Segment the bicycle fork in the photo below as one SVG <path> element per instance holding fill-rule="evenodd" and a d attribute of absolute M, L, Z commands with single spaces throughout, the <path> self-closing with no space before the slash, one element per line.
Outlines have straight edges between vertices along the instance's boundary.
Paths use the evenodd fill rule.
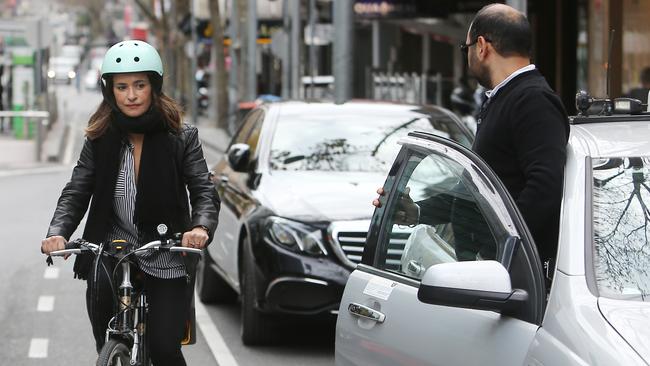
<path fill-rule="evenodd" d="M 145 321 L 147 304 L 146 303 L 146 297 L 142 292 L 139 297 L 137 307 L 135 308 L 135 312 L 133 322 L 134 337 L 130 363 L 132 365 L 136 365 L 139 356 L 139 351 L 142 350 L 142 361 L 145 366 L 147 362 L 147 354 L 144 349 L 146 345 L 144 336 L 146 323 Z"/>
<path fill-rule="evenodd" d="M 145 295 L 141 293 L 134 309 L 132 305 L 133 284 L 130 282 L 131 276 L 131 268 L 130 264 L 125 262 L 121 264 L 122 268 L 123 276 L 119 289 L 120 304 L 119 304 L 121 316 L 120 323 L 122 329 L 132 334 L 133 342 L 131 353 L 130 365 L 138 365 L 139 352 L 144 345 L 142 343 L 144 322 L 142 320 L 145 313 L 146 300 Z"/>

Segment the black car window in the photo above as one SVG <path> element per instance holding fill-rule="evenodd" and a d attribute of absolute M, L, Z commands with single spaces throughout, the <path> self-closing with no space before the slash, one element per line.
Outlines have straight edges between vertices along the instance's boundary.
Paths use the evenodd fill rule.
<path fill-rule="evenodd" d="M 262 118 L 264 113 L 261 109 L 257 109 L 250 112 L 246 115 L 242 121 L 241 126 L 235 135 L 231 142 L 231 145 L 235 143 L 247 143 L 252 130 L 255 128 L 257 122 Z"/>
<path fill-rule="evenodd" d="M 467 147 L 471 145 L 472 137 L 448 115 L 437 110 L 411 109 L 388 109 L 384 106 L 361 108 L 317 105 L 308 113 L 288 109 L 281 111 L 271 144 L 270 165 L 272 170 L 308 171 L 328 171 L 387 172 L 399 150 L 397 141 L 413 131 L 421 131 L 437 135 L 457 142 Z"/>
<path fill-rule="evenodd" d="M 254 159 L 257 155 L 257 150 L 264 118 L 263 114 L 259 114 L 254 121 L 248 134 L 246 138 L 245 142 L 250 148 L 250 156 Z"/>
<path fill-rule="evenodd" d="M 377 249 L 376 267 L 401 274 L 416 279 L 421 279 L 428 267 L 440 263 L 477 260 L 496 259 L 497 251 L 497 243 L 503 243 L 508 236 L 507 232 L 500 221 L 495 220 L 495 213 L 478 188 L 475 176 L 470 175 L 458 162 L 437 153 L 424 154 L 412 153 L 409 157 L 401 176 L 397 182 L 397 190 L 392 196 L 384 214 L 385 219 L 381 229 L 382 233 Z"/>

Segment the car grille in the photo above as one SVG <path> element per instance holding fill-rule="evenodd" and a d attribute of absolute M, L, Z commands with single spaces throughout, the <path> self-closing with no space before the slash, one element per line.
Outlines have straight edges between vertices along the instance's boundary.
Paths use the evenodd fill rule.
<path fill-rule="evenodd" d="M 361 262 L 368 229 L 370 221 L 361 221 L 341 222 L 332 223 L 331 230 L 331 236 L 338 247 L 335 252 L 348 266 L 352 267 Z M 391 236 L 387 253 L 385 269 L 389 269 L 398 270 L 400 266 L 402 253 L 403 253 L 406 241 L 409 237 L 409 233 L 393 232 Z"/>
<path fill-rule="evenodd" d="M 366 238 L 367 232 L 339 232 L 337 238 L 338 243 L 343 251 L 343 252 L 348 260 L 356 264 L 361 262 L 363 252 Z"/>

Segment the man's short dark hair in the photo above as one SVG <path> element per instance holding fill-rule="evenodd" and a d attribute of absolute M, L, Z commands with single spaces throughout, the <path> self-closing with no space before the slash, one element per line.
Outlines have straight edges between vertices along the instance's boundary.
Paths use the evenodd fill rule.
<path fill-rule="evenodd" d="M 480 10 L 474 18 L 471 24 L 469 33 L 470 37 L 470 42 L 475 42 L 479 35 L 489 39 L 496 52 L 503 56 L 511 56 L 515 55 L 529 57 L 531 53 L 531 34 L 530 25 L 525 15 L 519 12 L 513 12 L 512 14 L 491 10 L 492 5 L 487 5 Z"/>

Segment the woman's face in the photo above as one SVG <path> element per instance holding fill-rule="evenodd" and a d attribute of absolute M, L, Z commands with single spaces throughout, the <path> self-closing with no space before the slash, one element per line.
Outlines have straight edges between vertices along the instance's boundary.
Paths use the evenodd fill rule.
<path fill-rule="evenodd" d="M 152 86 L 146 73 L 125 73 L 123 74 L 116 74 L 113 78 L 113 92 L 117 106 L 121 112 L 130 117 L 138 117 L 145 113 L 150 107 L 152 99 Z"/>

